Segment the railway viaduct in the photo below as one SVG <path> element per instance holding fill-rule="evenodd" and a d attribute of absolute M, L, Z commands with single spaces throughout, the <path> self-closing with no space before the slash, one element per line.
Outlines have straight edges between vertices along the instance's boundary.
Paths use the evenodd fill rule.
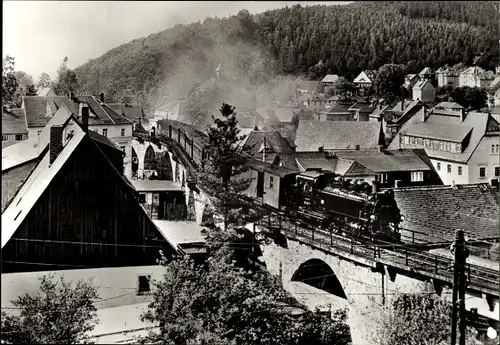
<path fill-rule="evenodd" d="M 394 252 L 390 250 L 371 248 L 366 246 L 345 244 L 341 238 L 335 239 L 312 235 L 303 229 L 298 232 L 292 225 L 280 223 L 280 230 L 286 237 L 285 244 L 280 245 L 273 243 L 262 246 L 264 262 L 271 273 L 281 277 L 284 287 L 298 300 L 313 309 L 317 307 L 333 310 L 346 308 L 354 345 L 366 345 L 374 343 L 373 336 L 381 316 L 381 307 L 389 303 L 394 296 L 400 293 L 410 293 L 437 294 L 451 301 L 452 289 L 452 269 L 451 262 L 428 255 L 419 256 L 418 252 Z M 167 139 L 163 138 L 160 142 L 156 141 L 158 147 L 155 151 L 158 157 L 168 157 L 173 180 L 181 182 L 185 189 L 187 202 L 194 220 L 201 222 L 206 202 L 203 192 L 196 188 L 193 172 L 193 164 L 205 155 L 202 146 L 204 140 L 197 131 L 177 122 L 177 129 L 170 124 L 168 130 L 164 129 L 163 133 L 167 132 Z M 471 275 L 466 294 L 466 309 L 477 308 L 478 314 L 493 320 L 499 321 L 499 303 L 498 272 L 487 272 L 493 276 L 474 281 Z M 256 225 L 257 231 L 270 231 L 269 226 Z M 144 141 L 146 148 L 153 143 Z"/>

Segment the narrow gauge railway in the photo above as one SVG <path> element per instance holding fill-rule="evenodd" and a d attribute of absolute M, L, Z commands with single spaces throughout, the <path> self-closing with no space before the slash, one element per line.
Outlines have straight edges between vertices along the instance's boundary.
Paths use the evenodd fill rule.
<path fill-rule="evenodd" d="M 290 218 L 286 213 L 267 208 L 271 212 L 268 219 L 261 221 L 257 225 L 272 234 L 282 233 L 292 239 L 312 246 L 327 252 L 339 251 L 394 266 L 400 266 L 430 277 L 436 276 L 444 279 L 450 283 L 453 279 L 453 260 L 431 253 L 419 251 L 409 246 L 380 241 L 376 243 L 364 239 L 352 237 L 346 234 L 341 235 L 319 227 L 312 226 L 303 220 Z M 500 287 L 499 282 L 499 271 L 471 264 L 467 264 L 466 270 L 467 280 L 469 287 L 498 296 Z"/>

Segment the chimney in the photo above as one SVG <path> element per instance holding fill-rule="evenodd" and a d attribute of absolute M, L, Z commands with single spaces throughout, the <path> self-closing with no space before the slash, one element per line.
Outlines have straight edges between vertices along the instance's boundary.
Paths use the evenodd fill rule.
<path fill-rule="evenodd" d="M 324 145 L 323 145 L 318 148 L 318 152 L 323 152 L 324 148 Z"/>
<path fill-rule="evenodd" d="M 358 144 L 356 145 L 355 146 L 355 150 L 358 151 L 360 150 L 360 145 Z"/>
<path fill-rule="evenodd" d="M 75 93 L 71 92 L 69 94 L 69 100 L 73 102 L 74 100 L 74 94 Z"/>
<path fill-rule="evenodd" d="M 172 138 L 172 125 L 169 124 L 169 138 Z"/>
<path fill-rule="evenodd" d="M 423 106 L 421 111 L 422 117 L 422 122 L 425 122 L 427 117 L 427 109 Z"/>
<path fill-rule="evenodd" d="M 378 193 L 380 190 L 379 186 L 379 182 L 375 180 L 373 181 L 372 182 L 372 194 Z"/>
<path fill-rule="evenodd" d="M 153 125 L 151 132 L 151 141 L 154 141 L 155 139 L 156 129 Z"/>
<path fill-rule="evenodd" d="M 405 111 L 404 110 L 404 100 L 402 100 L 401 103 L 401 112 Z"/>
<path fill-rule="evenodd" d="M 100 102 L 103 103 L 104 103 L 105 98 L 104 100 L 104 94 L 102 91 L 100 94 Z"/>
<path fill-rule="evenodd" d="M 86 132 L 88 132 L 89 116 L 89 107 L 87 106 L 83 106 L 82 109 L 82 122 L 83 130 Z"/>
<path fill-rule="evenodd" d="M 56 126 L 52 126 L 50 130 L 50 145 L 49 143 L 50 153 L 49 164 L 52 164 L 55 160 L 60 152 L 62 151 L 63 147 L 63 131 L 64 127 L 62 125 L 58 125 Z"/>
<path fill-rule="evenodd" d="M 460 121 L 463 122 L 465 120 L 466 116 L 466 112 L 465 108 L 461 108 L 460 111 Z"/>

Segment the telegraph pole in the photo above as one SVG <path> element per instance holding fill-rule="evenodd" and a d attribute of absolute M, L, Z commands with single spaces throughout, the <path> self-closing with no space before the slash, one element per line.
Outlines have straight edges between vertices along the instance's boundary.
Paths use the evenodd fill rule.
<path fill-rule="evenodd" d="M 454 255 L 454 277 L 453 284 L 452 307 L 452 320 L 451 341 L 451 345 L 456 345 L 457 331 L 457 326 L 458 318 L 460 321 L 459 330 L 460 332 L 459 345 L 465 345 L 465 331 L 466 327 L 465 304 L 465 269 L 466 259 L 468 256 L 468 251 L 465 247 L 464 231 L 460 229 L 456 231 L 456 236 L 454 244 L 451 245 L 451 250 Z"/>

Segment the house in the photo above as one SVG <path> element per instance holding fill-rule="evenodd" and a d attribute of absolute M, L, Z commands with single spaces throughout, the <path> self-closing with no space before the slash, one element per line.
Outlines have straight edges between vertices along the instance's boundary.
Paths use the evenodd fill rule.
<path fill-rule="evenodd" d="M 421 79 L 418 74 L 408 74 L 405 78 L 405 82 L 403 86 L 407 89 L 411 98 L 412 94 L 413 88 L 420 80 Z"/>
<path fill-rule="evenodd" d="M 117 170 L 116 161 L 122 160 L 122 152 L 115 147 L 103 152 L 95 139 L 105 142 L 109 140 L 86 129 L 75 117 L 71 116 L 64 124 L 50 127 L 49 144 L 33 171 L 23 183 L 2 214 L 2 273 L 45 270 L 48 263 L 55 269 L 64 269 L 70 267 L 105 267 L 154 265 L 158 256 L 158 251 L 149 247 L 155 242 L 157 247 L 162 245 L 154 240 L 163 238 L 138 202 L 138 195 L 126 178 Z M 69 244 L 63 244 L 60 242 L 77 244 L 78 251 Z M 164 245 L 166 251 L 170 250 L 168 245 Z"/>
<path fill-rule="evenodd" d="M 57 96 L 57 94 L 55 92 L 54 88 L 50 87 L 41 87 L 37 89 L 37 96 L 48 97 Z"/>
<path fill-rule="evenodd" d="M 295 142 L 297 152 L 308 151 L 324 151 L 347 150 L 378 149 L 379 145 L 383 145 L 383 136 L 381 124 L 377 122 L 334 121 L 316 121 L 301 121 L 298 125 Z"/>
<path fill-rule="evenodd" d="M 369 116 L 375 109 L 375 107 L 373 103 L 367 102 L 357 102 L 348 109 L 352 119 L 355 121 L 367 121 L 369 120 Z"/>
<path fill-rule="evenodd" d="M 459 87 L 465 87 L 463 86 L 474 87 L 488 87 L 495 78 L 495 75 L 493 71 L 487 71 L 477 66 L 472 66 L 462 71 L 459 75 Z"/>
<path fill-rule="evenodd" d="M 500 76 L 496 76 L 495 78 L 490 84 L 487 88 L 488 98 L 488 107 L 491 108 L 495 106 L 500 104 Z"/>
<path fill-rule="evenodd" d="M 324 88 L 322 89 L 325 90 L 333 85 L 339 78 L 339 76 L 334 74 L 328 74 L 320 81 L 320 85 Z"/>
<path fill-rule="evenodd" d="M 80 119 L 83 117 L 83 112 L 88 112 L 89 129 L 113 140 L 125 153 L 124 164 L 125 174 L 130 177 L 131 173 L 130 165 L 131 163 L 131 147 L 133 127 L 133 122 L 123 115 L 118 113 L 104 102 L 104 95 L 102 92 L 99 99 L 93 96 L 75 96 L 73 93 L 66 97 L 59 96 L 55 97 L 41 97 L 37 96 L 31 97 L 27 96 L 23 98 L 23 107 L 25 114 L 28 127 L 28 138 L 36 138 L 50 119 L 60 113 L 64 113 L 66 117 L 73 115 Z"/>
<path fill-rule="evenodd" d="M 365 151 L 339 150 L 332 153 L 320 152 L 295 152 L 278 154 L 272 164 L 301 172 L 314 170 L 334 172 L 347 178 L 369 182 L 378 181 L 382 188 L 390 188 L 396 186 L 442 185 L 441 181 L 430 160 L 426 155 L 424 150 L 393 150 Z"/>
<path fill-rule="evenodd" d="M 143 113 L 142 108 L 140 104 L 128 103 L 107 103 L 108 106 L 116 112 L 121 115 L 132 121 L 133 125 L 133 130 L 136 131 L 137 124 L 141 124 L 145 121 Z"/>
<path fill-rule="evenodd" d="M 317 81 L 302 80 L 301 78 L 297 78 L 295 81 L 297 93 L 297 96 L 306 94 L 311 95 L 315 94 L 319 87 L 320 83 Z"/>
<path fill-rule="evenodd" d="M 426 186 L 398 188 L 394 189 L 395 200 L 405 218 L 403 223 L 402 238 L 410 238 L 404 234 L 406 229 L 415 233 L 415 243 L 433 242 L 437 243 L 450 242 L 454 241 L 456 229 L 464 229 L 466 236 L 479 240 L 493 240 L 498 241 L 499 215 L 499 209 L 498 205 L 499 193 L 487 184 L 471 184 L 469 185 L 443 186 Z"/>
<path fill-rule="evenodd" d="M 319 113 L 319 121 L 352 121 L 354 120 L 353 116 L 349 110 L 353 104 L 353 101 L 349 100 L 338 100 L 331 105 L 327 105 L 325 109 L 321 110 Z"/>
<path fill-rule="evenodd" d="M 440 68 L 435 72 L 437 80 L 438 86 L 441 87 L 447 86 L 456 87 L 459 85 L 459 78 L 460 70 L 447 67 L 445 68 Z"/>
<path fill-rule="evenodd" d="M 295 148 L 295 145 L 281 135 L 279 131 L 252 131 L 247 136 L 240 144 L 241 151 L 247 155 L 256 159 L 266 162 L 272 162 L 276 154 L 283 152 L 293 152 Z"/>
<path fill-rule="evenodd" d="M 187 213 L 186 200 L 183 188 L 180 183 L 170 180 L 131 180 L 131 183 L 139 194 L 139 202 L 144 208 L 152 220 L 170 220 L 183 221 L 187 220 Z"/>
<path fill-rule="evenodd" d="M 445 185 L 456 184 L 469 184 L 490 182 L 497 183 L 499 176 L 499 124 L 490 114 L 473 112 L 466 113 L 465 109 L 453 104 L 441 103 L 431 110 L 429 114 L 424 113 L 413 121 L 407 122 L 401 129 L 389 146 L 389 149 L 408 148 L 424 148 Z"/>
<path fill-rule="evenodd" d="M 375 79 L 376 73 L 376 71 L 372 70 L 365 70 L 360 73 L 353 81 L 353 83 L 357 86 L 360 93 L 360 94 L 364 95 L 369 93 L 369 92 L 373 87 L 373 83 Z"/>
<path fill-rule="evenodd" d="M 91 279 L 101 299 L 95 304 L 99 318 L 108 311 L 116 313 L 120 310 L 128 316 L 132 313 L 138 323 L 139 315 L 126 308 L 150 300 L 150 279 L 161 279 L 163 268 L 157 264 L 161 251 L 169 259 L 174 250 L 162 232 L 158 230 L 139 203 L 137 193 L 117 168 L 113 160 L 121 160 L 122 152 L 106 137 L 86 129 L 72 115 L 64 124 L 48 128 L 50 142 L 31 173 L 16 191 L 13 199 L 2 214 L 2 287 L 1 302 L 3 307 L 11 305 L 11 301 L 25 293 L 37 293 L 39 286 L 39 275 L 53 274 L 56 282 L 62 275 L 67 282 L 87 281 Z M 115 319 L 100 318 L 102 328 L 112 329 L 117 323 L 131 322 L 115 315 Z"/>
<path fill-rule="evenodd" d="M 431 79 L 433 78 L 435 73 L 433 71 L 430 67 L 426 67 L 417 75 L 421 78 L 419 79 Z"/>
<path fill-rule="evenodd" d="M 19 108 L 15 109 L 8 109 L 4 107 L 2 109 L 2 148 L 12 145 L 16 143 L 28 139 L 28 132 L 24 115 L 24 110 Z"/>
<path fill-rule="evenodd" d="M 436 93 L 436 91 L 429 79 L 423 79 L 416 83 L 413 87 L 412 92 L 412 96 L 413 100 L 419 100 L 426 103 L 429 103 L 434 101 Z"/>

